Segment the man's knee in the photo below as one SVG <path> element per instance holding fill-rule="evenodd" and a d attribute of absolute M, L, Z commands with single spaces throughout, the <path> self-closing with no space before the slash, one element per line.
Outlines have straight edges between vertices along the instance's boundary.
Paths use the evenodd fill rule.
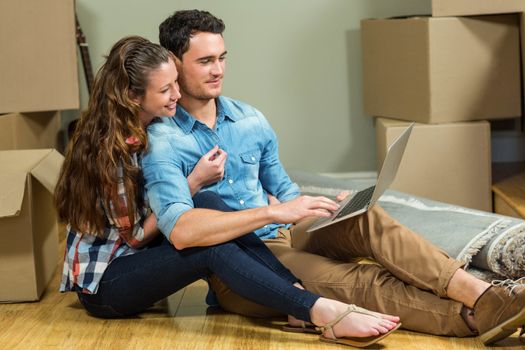
<path fill-rule="evenodd" d="M 226 311 L 250 317 L 265 318 L 281 316 L 284 315 L 277 310 L 260 305 L 244 298 L 235 293 L 216 276 L 215 275 L 210 278 L 210 286 L 216 295 L 219 305 Z"/>

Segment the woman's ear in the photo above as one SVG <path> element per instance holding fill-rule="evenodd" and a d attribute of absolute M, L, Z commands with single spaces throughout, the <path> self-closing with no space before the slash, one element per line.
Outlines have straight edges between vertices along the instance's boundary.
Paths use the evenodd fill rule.
<path fill-rule="evenodd" d="M 128 92 L 128 96 L 130 99 L 132 101 L 138 104 L 139 105 L 141 105 L 142 101 L 142 97 L 137 95 L 136 93 L 130 90 Z"/>

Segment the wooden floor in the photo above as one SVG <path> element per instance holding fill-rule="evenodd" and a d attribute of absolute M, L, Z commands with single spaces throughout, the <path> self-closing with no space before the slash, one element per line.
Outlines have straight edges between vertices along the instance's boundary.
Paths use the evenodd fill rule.
<path fill-rule="evenodd" d="M 173 295 L 136 318 L 117 320 L 106 320 L 90 317 L 81 306 L 74 293 L 58 293 L 60 264 L 55 276 L 39 302 L 14 304 L 0 304 L 0 350 L 23 349 L 113 349 L 168 349 L 172 350 L 189 349 L 193 350 L 204 349 L 291 349 L 295 350 L 310 349 L 345 349 L 349 347 L 318 342 L 317 336 L 282 332 L 280 328 L 284 320 L 270 320 L 252 319 L 225 313 L 219 310 L 208 308 L 203 301 L 208 287 L 202 282 L 198 282 Z M 375 349 L 395 349 L 456 350 L 486 349 L 477 338 L 450 338 L 424 335 L 401 330 L 381 342 Z M 497 349 L 525 349 L 525 343 L 520 342 L 516 334 L 498 345 Z"/>

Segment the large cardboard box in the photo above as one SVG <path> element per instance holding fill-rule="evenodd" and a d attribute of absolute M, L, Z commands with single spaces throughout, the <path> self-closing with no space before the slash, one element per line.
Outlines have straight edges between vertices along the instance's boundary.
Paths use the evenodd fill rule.
<path fill-rule="evenodd" d="M 439 124 L 435 125 L 427 124 L 416 124 L 413 129 L 396 177 L 390 188 L 404 192 L 444 202 L 492 212 L 491 184 L 491 165 L 490 124 L 484 120 L 478 122 Z M 391 119 L 378 118 L 376 122 L 376 137 L 378 169 L 384 159 L 388 147 L 410 123 Z"/>
<path fill-rule="evenodd" d="M 74 0 L 47 0 L 43 1 L 27 0 L 1 0 L 0 5 L 0 113 L 41 111 L 79 108 L 79 94 L 74 9 Z"/>
<path fill-rule="evenodd" d="M 0 115 L 0 150 L 34 149 L 45 148 L 51 148 L 60 149 L 61 144 L 60 139 L 61 119 L 61 115 L 59 111 L 53 111 L 49 112 L 29 113 L 16 113 Z"/>
<path fill-rule="evenodd" d="M 362 21 L 364 104 L 365 112 L 370 115 L 430 123 L 441 123 L 476 120 L 513 118 L 521 116 L 520 58 L 519 15 L 500 15 L 496 16 L 434 18 L 430 17 L 420 17 L 397 19 L 375 19 Z"/>
<path fill-rule="evenodd" d="M 465 16 L 472 15 L 495 14 L 525 12 L 525 1 L 521 0 L 431 0 L 432 12 L 432 16 Z"/>
<path fill-rule="evenodd" d="M 63 158 L 57 151 L 50 149 L 28 150 L 0 151 L 0 163 L 2 167 L 0 174 L 0 302 L 13 302 L 38 300 L 52 276 L 57 266 L 58 250 L 58 229 L 57 218 L 52 201 L 52 196 Z"/>

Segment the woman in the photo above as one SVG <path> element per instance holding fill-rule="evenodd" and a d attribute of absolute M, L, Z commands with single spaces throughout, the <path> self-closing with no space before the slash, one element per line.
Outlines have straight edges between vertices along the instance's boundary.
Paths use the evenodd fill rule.
<path fill-rule="evenodd" d="M 218 245 L 178 250 L 158 233 L 155 216 L 149 212 L 139 167 L 141 154 L 147 148 L 146 127 L 157 117 L 174 115 L 179 94 L 174 58 L 167 50 L 140 37 L 127 37 L 116 43 L 97 75 L 87 110 L 83 114 L 69 144 L 55 193 L 55 203 L 61 220 L 68 223 L 68 233 L 61 291 L 76 291 L 81 302 L 88 312 L 95 316 L 109 318 L 130 316 L 139 313 L 158 301 L 197 280 L 215 274 L 239 294 L 249 299 L 289 314 L 291 322 L 306 321 L 318 326 L 323 339 L 363 346 L 375 342 L 399 327 L 399 318 L 372 312 L 332 300 L 322 298 L 302 289 L 297 279 L 279 263 L 255 235 L 248 235 Z M 217 176 L 213 169 L 207 166 L 209 159 L 202 159 L 188 178 L 189 189 L 194 193 Z M 204 192 L 194 198 L 195 204 L 223 210 L 228 210 L 216 195 Z"/>

